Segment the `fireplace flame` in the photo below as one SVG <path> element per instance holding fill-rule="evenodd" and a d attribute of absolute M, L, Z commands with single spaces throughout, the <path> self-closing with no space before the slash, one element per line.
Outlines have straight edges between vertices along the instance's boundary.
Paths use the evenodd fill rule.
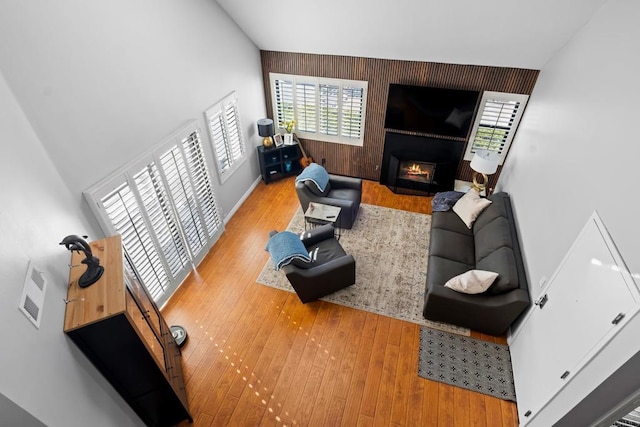
<path fill-rule="evenodd" d="M 428 170 L 422 170 L 421 166 L 420 165 L 413 163 L 408 169 L 407 167 L 407 172 L 406 170 L 407 175 L 416 175 L 423 176 L 429 179 L 430 173 Z"/>

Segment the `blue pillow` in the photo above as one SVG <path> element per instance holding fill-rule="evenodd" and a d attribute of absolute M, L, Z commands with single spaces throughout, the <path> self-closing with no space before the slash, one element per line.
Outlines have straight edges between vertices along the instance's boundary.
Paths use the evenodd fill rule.
<path fill-rule="evenodd" d="M 272 260 L 274 264 L 275 270 L 279 270 L 290 263 L 295 259 L 307 262 L 311 261 L 308 251 L 300 239 L 298 235 L 288 231 L 283 231 L 272 236 L 269 240 L 265 249 L 269 252 Z"/>
<path fill-rule="evenodd" d="M 444 212 L 450 210 L 455 204 L 465 193 L 456 191 L 447 191 L 445 192 L 437 192 L 432 201 L 432 212 Z"/>
<path fill-rule="evenodd" d="M 311 181 L 317 186 L 320 192 L 324 192 L 326 187 L 329 182 L 329 175 L 325 168 L 320 165 L 316 163 L 312 163 L 304 169 L 296 179 L 296 183 L 299 182 Z"/>

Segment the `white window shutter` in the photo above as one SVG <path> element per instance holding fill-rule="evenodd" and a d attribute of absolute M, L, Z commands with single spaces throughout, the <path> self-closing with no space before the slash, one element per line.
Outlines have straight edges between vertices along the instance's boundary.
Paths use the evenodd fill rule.
<path fill-rule="evenodd" d="M 341 134 L 341 136 L 350 138 L 359 139 L 363 136 L 362 128 L 364 109 L 364 89 L 359 87 L 343 87 L 342 96 Z"/>
<path fill-rule="evenodd" d="M 162 252 L 169 267 L 172 277 L 176 278 L 182 269 L 189 265 L 189 257 L 180 236 L 164 184 L 155 163 L 151 163 L 133 177 L 140 200 L 145 210 L 151 226 L 155 233 Z"/>
<path fill-rule="evenodd" d="M 316 93 L 316 85 L 311 83 L 303 83 L 296 83 L 296 128 L 302 132 L 316 132 L 316 120 L 317 116 L 316 111 L 317 98 Z"/>
<path fill-rule="evenodd" d="M 274 82 L 274 91 L 276 115 L 276 123 L 277 127 L 284 127 L 286 122 L 289 121 L 294 120 L 294 98 L 293 81 L 288 80 L 276 79 Z"/>
<path fill-rule="evenodd" d="M 141 208 L 128 183 L 124 184 L 101 200 L 104 209 L 115 229 L 122 237 L 123 245 L 131 261 L 135 265 L 136 269 L 144 284 L 154 299 L 158 298 L 163 295 L 169 284 L 169 277 L 156 247 L 153 242 L 150 231 L 143 217 Z"/>
<path fill-rule="evenodd" d="M 339 94 L 339 86 L 320 84 L 320 119 L 319 132 L 322 134 L 334 136 L 338 135 L 339 105 L 338 106 Z"/>
<path fill-rule="evenodd" d="M 246 157 L 246 149 L 241 124 L 237 98 L 234 91 L 232 93 L 219 102 L 208 109 L 205 113 L 205 117 L 208 124 L 208 128 L 211 141 L 216 159 L 218 173 L 221 183 L 224 183 L 228 177 L 239 167 Z"/>
<path fill-rule="evenodd" d="M 469 144 L 465 156 L 465 160 L 471 160 L 476 150 L 488 150 L 497 153 L 500 157 L 500 164 L 502 164 L 512 141 L 528 99 L 528 95 L 484 91 L 483 95 L 473 128 Z"/>
<path fill-rule="evenodd" d="M 84 193 L 106 234 L 118 233 L 122 235 L 126 259 L 158 305 L 162 305 L 187 275 L 193 265 L 199 262 L 222 233 L 224 226 L 216 202 L 205 155 L 198 130 L 193 122 L 167 140 L 153 152 L 144 155 Z"/>
<path fill-rule="evenodd" d="M 296 120 L 295 130 L 299 137 L 328 142 L 362 146 L 364 142 L 366 99 L 368 83 L 364 81 L 359 81 L 270 73 L 270 79 L 272 95 L 273 116 L 278 127 L 283 128 L 288 121 Z"/>
<path fill-rule="evenodd" d="M 208 168 L 201 141 L 196 132 L 185 138 L 182 142 L 183 149 L 186 156 L 187 165 L 191 173 L 192 180 L 195 191 L 195 196 L 199 206 L 208 237 L 211 238 L 218 236 L 223 232 L 223 222 L 218 210 L 216 201 L 210 178 L 209 179 Z"/>

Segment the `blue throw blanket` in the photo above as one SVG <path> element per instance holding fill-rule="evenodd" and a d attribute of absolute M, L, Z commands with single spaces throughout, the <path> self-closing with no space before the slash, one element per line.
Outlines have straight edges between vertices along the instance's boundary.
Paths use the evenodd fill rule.
<path fill-rule="evenodd" d="M 295 259 L 299 259 L 309 263 L 311 259 L 308 252 L 298 235 L 288 231 L 283 231 L 272 236 L 269 240 L 265 249 L 269 252 L 275 268 L 277 270 L 281 269 L 283 266 L 287 265 Z"/>
<path fill-rule="evenodd" d="M 296 178 L 296 182 L 313 181 L 318 188 L 323 193 L 329 181 L 329 175 L 324 167 L 316 163 L 312 163 L 304 169 L 300 175 Z"/>
<path fill-rule="evenodd" d="M 432 212 L 442 212 L 450 210 L 455 204 L 465 193 L 456 191 L 437 192 L 432 201 Z"/>

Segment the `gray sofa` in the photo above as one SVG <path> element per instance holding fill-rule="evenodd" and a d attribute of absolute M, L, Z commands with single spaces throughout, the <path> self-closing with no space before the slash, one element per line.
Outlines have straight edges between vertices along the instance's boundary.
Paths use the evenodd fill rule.
<path fill-rule="evenodd" d="M 470 230 L 453 210 L 442 212 L 433 212 L 432 217 L 426 287 L 423 316 L 427 319 L 467 327 L 480 332 L 495 336 L 503 334 L 513 322 L 530 304 L 527 281 L 509 196 L 504 192 L 492 194 L 488 199 L 493 202 L 477 218 Z M 448 280 L 471 269 L 487 270 L 499 273 L 498 278 L 485 293 L 472 295 L 458 292 L 443 286 Z"/>

